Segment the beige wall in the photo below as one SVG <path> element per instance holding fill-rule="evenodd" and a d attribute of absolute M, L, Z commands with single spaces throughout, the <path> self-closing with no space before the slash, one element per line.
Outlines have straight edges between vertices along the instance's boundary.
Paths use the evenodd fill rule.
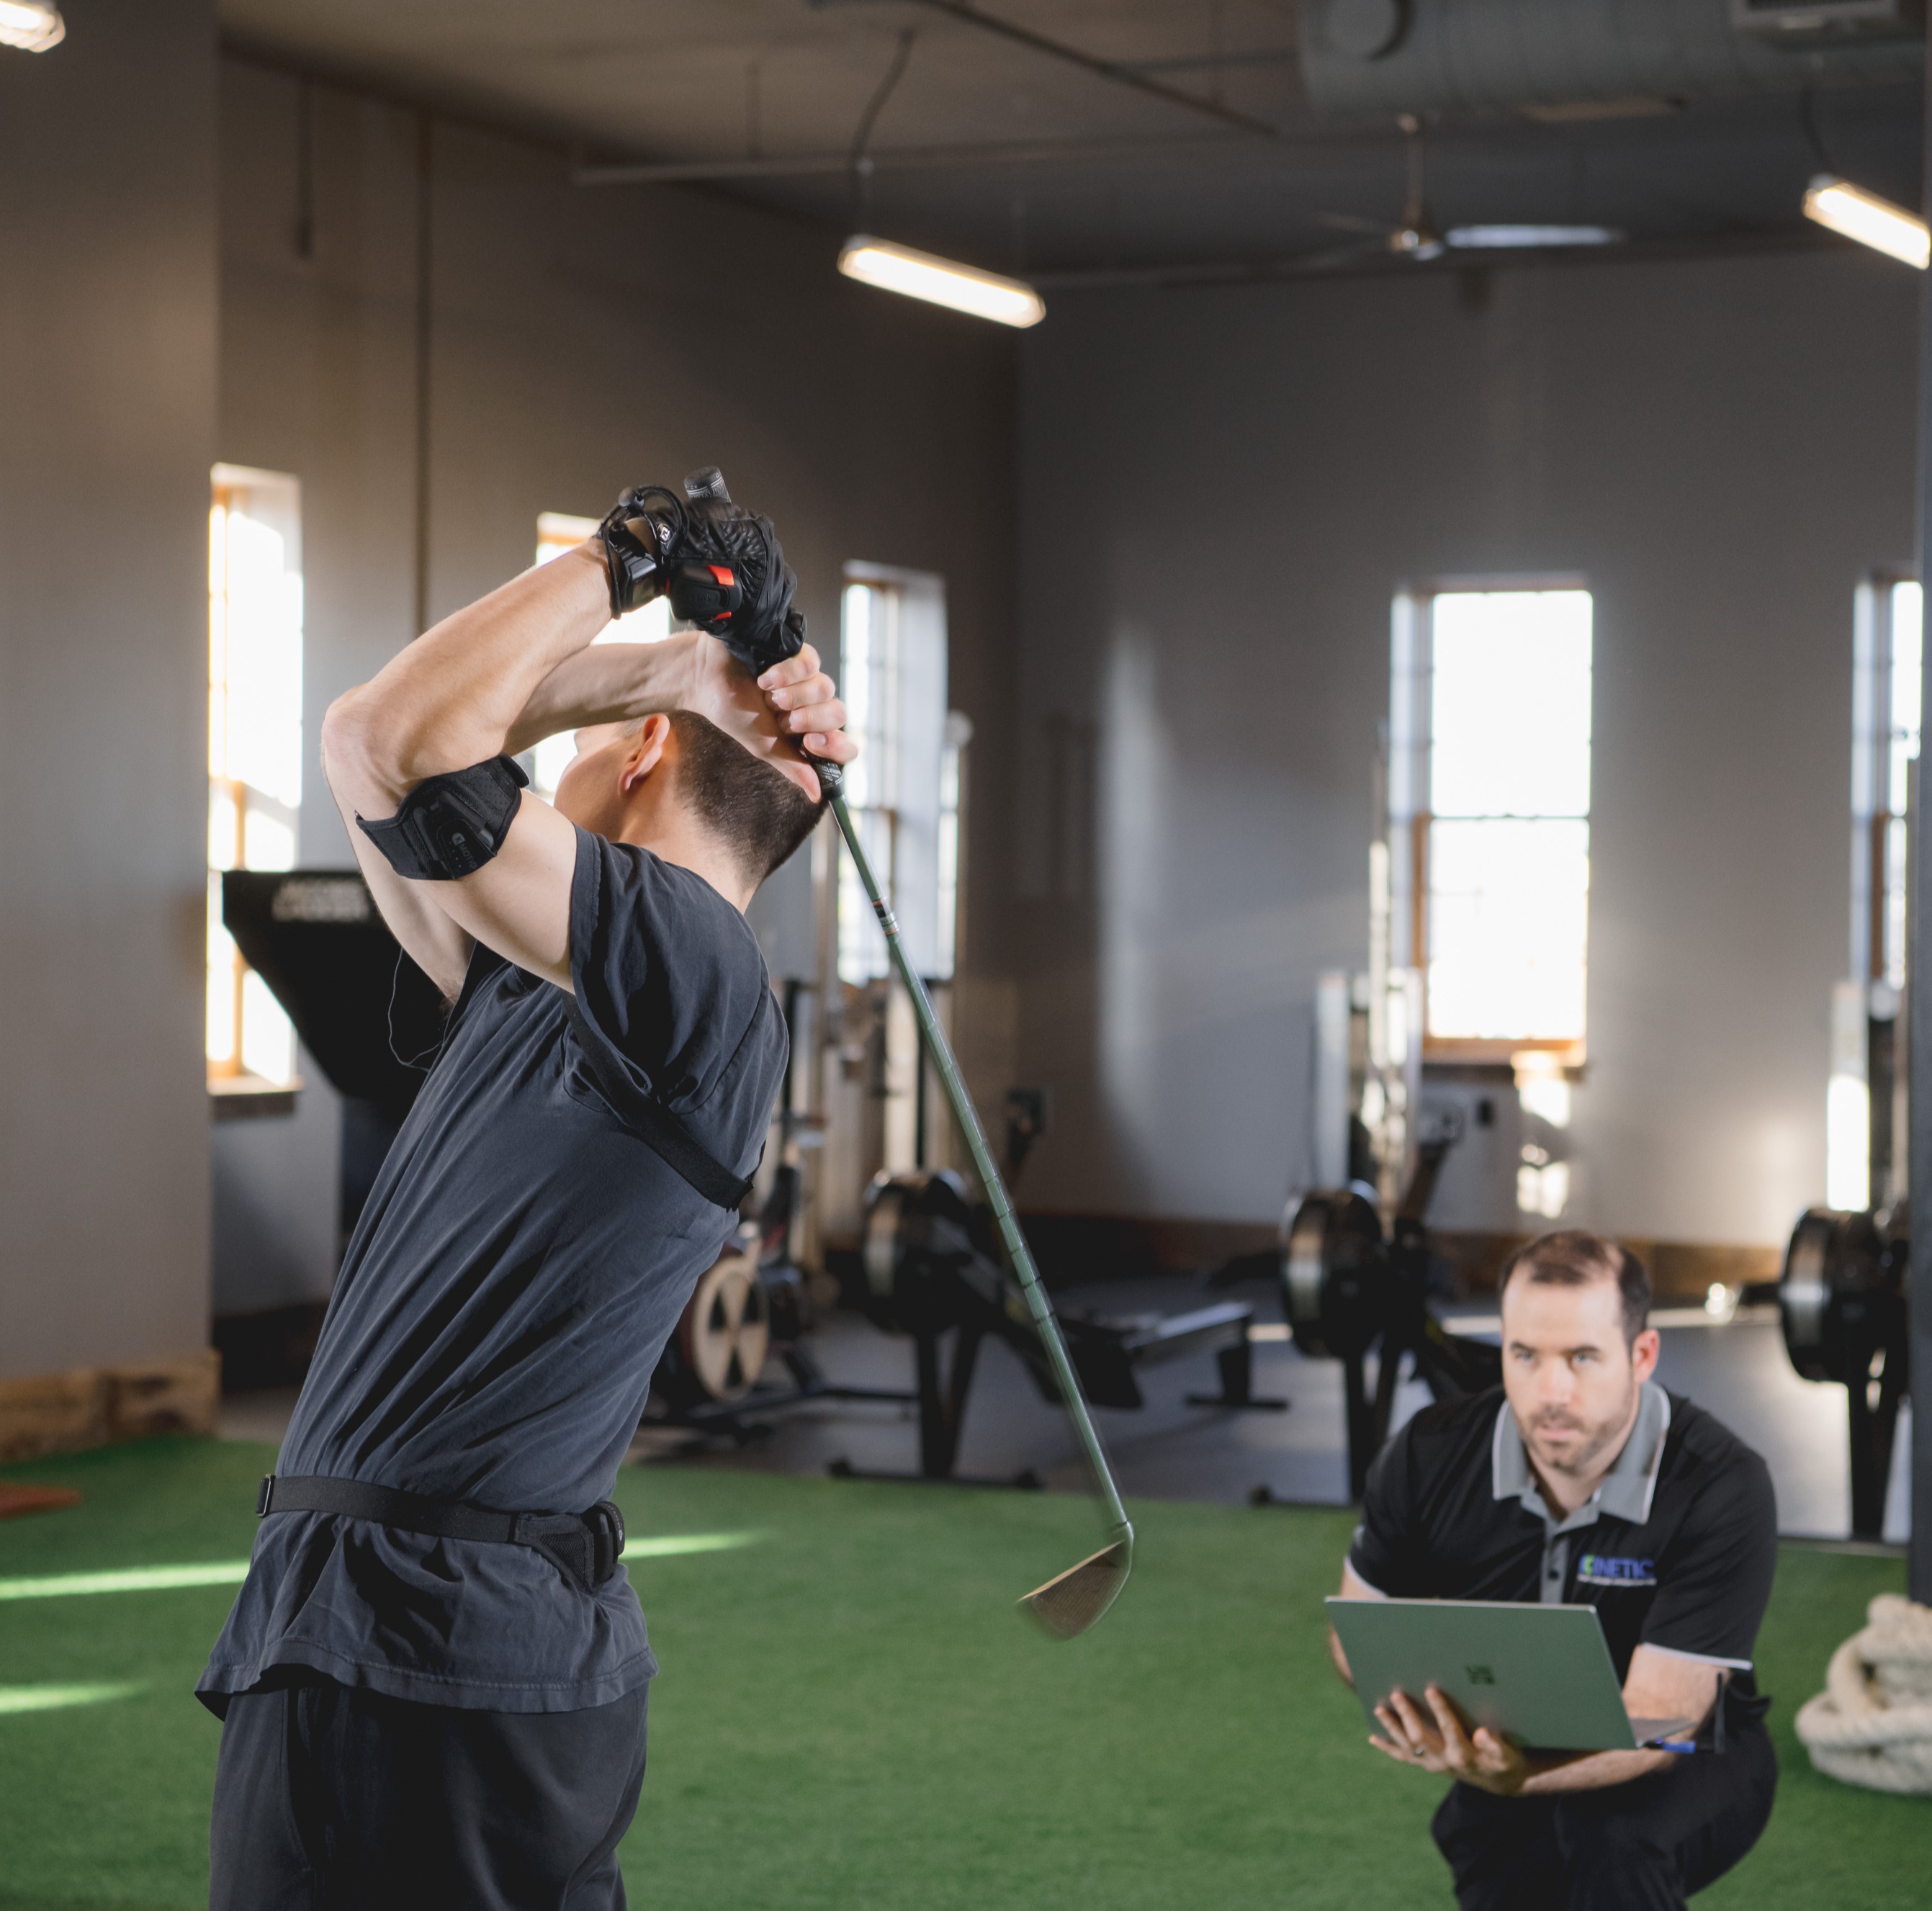
<path fill-rule="evenodd" d="M 207 507 L 214 442 L 217 309 L 214 25 L 212 0 L 93 0 L 52 53 L 0 55 L 0 362 L 6 366 L 5 423 L 0 429 L 0 1377 L 176 1356 L 206 1344 L 208 1162 L 202 1055 Z"/>
<path fill-rule="evenodd" d="M 1266 1222 L 1309 1173 L 1310 1031 L 1317 973 L 1366 963 L 1372 747 L 1388 710 L 1390 596 L 1405 577 L 1583 572 L 1597 593 L 1589 1071 L 1575 1099 L 1576 1220 L 1636 1237 L 1769 1246 L 1822 1194 L 1828 990 L 1847 964 L 1852 596 L 1862 571 L 1912 556 L 1917 274 L 1850 246 L 1774 256 L 1519 269 L 1473 284 L 1445 273 L 1254 289 L 1064 296 L 1023 349 L 1024 549 L 1021 1070 L 1054 1090 L 1056 1125 L 1027 1170 L 1030 1206 Z M 1452 1154 L 1435 1217 L 1452 1228 L 1514 1228 L 1513 1097 L 1507 1077 L 1485 1087 L 1508 1117 Z M 1099 793 L 1098 832 L 1055 821 L 1082 777 Z"/>

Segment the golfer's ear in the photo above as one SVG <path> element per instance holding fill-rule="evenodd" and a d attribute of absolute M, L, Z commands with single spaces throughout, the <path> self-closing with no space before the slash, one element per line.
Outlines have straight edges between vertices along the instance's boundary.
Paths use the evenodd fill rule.
<path fill-rule="evenodd" d="M 646 718 L 623 760 L 620 775 L 620 792 L 627 796 L 637 785 L 655 771 L 664 760 L 673 730 L 669 718 L 660 712 Z"/>

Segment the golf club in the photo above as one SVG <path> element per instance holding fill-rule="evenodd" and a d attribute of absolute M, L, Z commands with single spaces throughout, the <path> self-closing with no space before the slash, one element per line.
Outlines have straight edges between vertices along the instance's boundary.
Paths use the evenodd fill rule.
<path fill-rule="evenodd" d="M 1048 1630 L 1067 1639 L 1084 1632 L 1106 1612 L 1124 1584 L 1132 1564 L 1133 1533 L 1068 1354 L 1055 1314 L 1038 1273 L 978 1117 L 922 982 L 905 955 L 895 915 L 884 898 L 860 842 L 844 796 L 840 766 L 814 758 L 814 767 L 884 933 L 892 963 L 912 1001 L 918 1027 L 986 1192 L 1003 1250 L 1022 1291 L 1104 1501 L 1114 1535 L 1109 1544 L 1034 1589 L 1020 1601 Z"/>
<path fill-rule="evenodd" d="M 904 953 L 895 915 L 880 892 L 845 801 L 842 770 L 838 764 L 815 758 L 810 759 L 885 937 L 891 962 L 910 998 L 922 1040 L 938 1072 L 988 1198 L 1003 1251 L 1028 1302 L 1032 1319 L 1084 1450 L 1111 1520 L 1110 1544 L 1034 1589 L 1019 1601 L 1048 1632 L 1064 1640 L 1078 1636 L 1100 1619 L 1114 1603 L 1131 1570 L 1134 1535 L 1051 1306 L 978 1117 L 922 982 Z M 692 472 L 683 482 L 688 498 L 728 504 L 730 495 L 721 472 L 715 465 Z M 789 654 L 783 646 L 757 645 L 759 668 Z M 791 620 L 802 634 L 802 620 Z"/>

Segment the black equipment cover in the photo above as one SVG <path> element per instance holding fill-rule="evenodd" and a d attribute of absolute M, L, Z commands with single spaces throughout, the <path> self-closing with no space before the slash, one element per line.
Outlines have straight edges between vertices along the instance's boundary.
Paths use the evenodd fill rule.
<path fill-rule="evenodd" d="M 541 1553 L 587 1591 L 610 1578 L 626 1544 L 622 1513 L 613 1502 L 599 1501 L 583 1514 L 515 1514 L 431 1498 L 362 1481 L 320 1476 L 281 1478 L 272 1474 L 263 1477 L 258 1497 L 257 1517 L 280 1511 L 308 1510 L 370 1521 L 400 1529 L 458 1540 L 524 1545 Z"/>
<path fill-rule="evenodd" d="M 520 806 L 520 791 L 529 779 L 512 758 L 500 756 L 464 770 L 428 777 L 410 790 L 392 818 L 372 822 L 357 815 L 357 824 L 400 875 L 412 880 L 454 880 L 472 873 L 496 856 Z"/>

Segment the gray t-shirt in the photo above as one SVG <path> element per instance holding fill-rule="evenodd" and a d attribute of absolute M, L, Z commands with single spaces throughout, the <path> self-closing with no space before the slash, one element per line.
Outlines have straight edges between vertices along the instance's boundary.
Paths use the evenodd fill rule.
<path fill-rule="evenodd" d="M 345 1478 L 508 1511 L 581 1511 L 608 1494 L 642 1412 L 652 1369 L 700 1275 L 716 1258 L 736 1216 L 704 1198 L 634 1133 L 612 1098 L 650 1100 L 677 1115 L 693 1139 L 734 1174 L 753 1171 L 785 1060 L 787 1036 L 756 940 L 741 914 L 699 877 L 649 852 L 579 830 L 571 908 L 571 967 L 580 1018 L 562 990 L 478 946 L 438 1057 L 382 1171 L 350 1246 L 277 1472 Z M 542 1554 L 520 1545 L 446 1540 L 334 1516 L 291 1511 L 262 1520 L 247 1577 L 197 1689 L 216 1712 L 275 1666 L 303 1666 L 393 1696 L 453 1706 L 528 1713 L 606 1704 L 644 1684 L 656 1670 L 639 1604 L 622 1569 L 593 1592 L 578 1588 Z"/>

